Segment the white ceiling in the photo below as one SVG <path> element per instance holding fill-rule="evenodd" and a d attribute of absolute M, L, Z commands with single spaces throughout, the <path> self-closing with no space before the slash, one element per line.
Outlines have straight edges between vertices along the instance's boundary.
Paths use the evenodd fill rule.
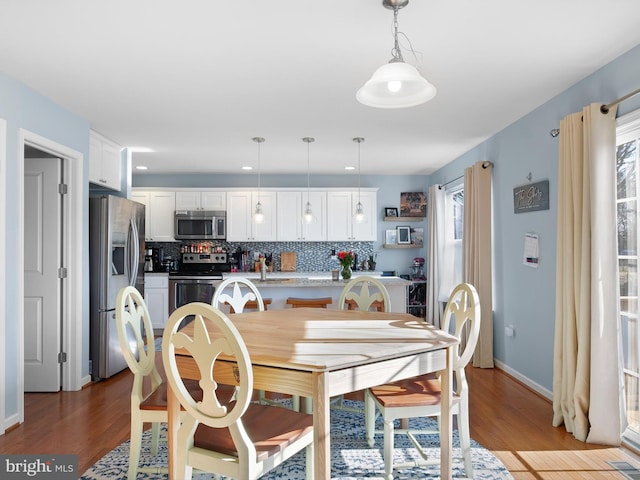
<path fill-rule="evenodd" d="M 0 70 L 26 84 L 89 121 L 92 128 L 124 146 L 144 146 L 156 152 L 134 154 L 134 165 L 148 164 L 148 173 L 177 172 L 239 173 L 241 165 L 257 165 L 257 146 L 250 138 L 262 135 L 261 173 L 307 173 L 307 147 L 301 137 L 316 137 L 310 148 L 311 173 L 340 174 L 346 165 L 357 165 L 357 147 L 352 137 L 366 137 L 361 149 L 361 174 L 428 174 L 452 160 L 639 43 L 640 0 L 412 0 L 399 14 L 399 27 L 422 57 L 418 69 L 439 90 L 435 99 L 421 106 L 396 110 L 376 109 L 359 104 L 354 94 L 376 69 L 391 58 L 393 13 L 378 0 L 283 0 L 273 3 L 262 0 L 215 1 L 211 0 L 3 0 L 0 17 Z M 405 42 L 403 52 L 406 62 L 416 63 Z"/>

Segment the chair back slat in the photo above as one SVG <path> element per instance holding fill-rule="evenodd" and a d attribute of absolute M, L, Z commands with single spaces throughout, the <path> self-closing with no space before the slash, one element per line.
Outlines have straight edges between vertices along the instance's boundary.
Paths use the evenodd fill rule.
<path fill-rule="evenodd" d="M 370 276 L 360 276 L 351 279 L 343 289 L 339 298 L 338 307 L 343 310 L 347 309 L 352 310 L 355 306 L 359 310 L 367 311 L 371 309 L 388 312 L 391 306 L 390 297 L 386 288 L 380 281 Z M 370 287 L 375 289 L 371 292 Z"/>
<path fill-rule="evenodd" d="M 222 305 L 227 304 L 231 306 L 231 311 L 235 313 L 242 313 L 245 307 L 248 302 L 255 302 L 259 311 L 264 311 L 264 303 L 261 294 L 255 285 L 249 280 L 243 277 L 231 278 L 223 281 L 220 285 L 216 287 L 212 300 L 211 305 L 216 308 L 220 309 Z M 231 295 L 225 292 L 229 287 L 232 291 Z"/>

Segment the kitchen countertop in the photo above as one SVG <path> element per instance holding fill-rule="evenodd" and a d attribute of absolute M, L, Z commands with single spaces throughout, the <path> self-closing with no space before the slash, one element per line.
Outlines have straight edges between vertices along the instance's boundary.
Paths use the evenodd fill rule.
<path fill-rule="evenodd" d="M 267 280 L 260 280 L 260 274 L 256 272 L 237 272 L 233 273 L 223 273 L 223 279 L 238 277 L 243 277 L 249 279 L 258 286 L 267 287 L 334 287 L 343 288 L 346 283 L 343 279 L 336 281 L 332 280 L 331 272 L 268 272 L 266 276 Z M 367 275 L 375 278 L 385 285 L 407 285 L 412 282 L 396 276 L 381 276 L 380 272 L 360 271 L 354 271 L 352 277 L 362 276 Z"/>

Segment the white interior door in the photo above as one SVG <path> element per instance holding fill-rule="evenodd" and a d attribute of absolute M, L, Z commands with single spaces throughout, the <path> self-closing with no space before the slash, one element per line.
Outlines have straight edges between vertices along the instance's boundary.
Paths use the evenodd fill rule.
<path fill-rule="evenodd" d="M 61 282 L 58 276 L 58 268 L 61 264 L 61 197 L 58 190 L 61 179 L 61 159 L 51 158 L 25 159 L 24 182 L 24 326 L 24 391 L 60 391 L 61 375 L 58 354 L 61 350 Z"/>

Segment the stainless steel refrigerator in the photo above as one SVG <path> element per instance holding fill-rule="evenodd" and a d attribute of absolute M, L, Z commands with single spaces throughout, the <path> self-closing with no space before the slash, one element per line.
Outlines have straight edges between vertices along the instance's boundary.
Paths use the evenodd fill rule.
<path fill-rule="evenodd" d="M 91 197 L 89 201 L 89 253 L 90 275 L 90 349 L 91 373 L 93 380 L 100 380 L 111 376 L 127 367 L 119 342 L 115 321 L 115 302 L 119 289 L 130 285 L 136 287 L 142 294 L 144 282 L 144 223 L 145 209 L 144 205 L 124 198 L 108 195 Z"/>

